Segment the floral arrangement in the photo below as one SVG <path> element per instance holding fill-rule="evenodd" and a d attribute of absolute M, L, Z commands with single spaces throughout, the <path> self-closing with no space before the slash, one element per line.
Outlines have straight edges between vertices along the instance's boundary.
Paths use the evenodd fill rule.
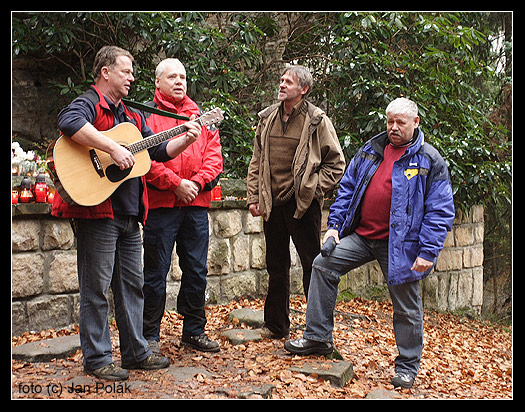
<path fill-rule="evenodd" d="M 13 141 L 11 145 L 12 153 L 12 175 L 36 175 L 39 170 L 45 168 L 45 160 L 41 159 L 41 157 L 32 150 L 25 152 L 18 142 Z"/>

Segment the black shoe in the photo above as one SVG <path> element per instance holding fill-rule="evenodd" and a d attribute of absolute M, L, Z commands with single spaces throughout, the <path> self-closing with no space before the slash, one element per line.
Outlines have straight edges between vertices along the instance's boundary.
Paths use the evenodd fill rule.
<path fill-rule="evenodd" d="M 112 363 L 96 369 L 90 371 L 86 369 L 86 373 L 93 375 L 100 379 L 103 379 L 116 381 L 127 380 L 129 376 L 129 372 L 127 370 L 117 366 L 113 363 Z"/>
<path fill-rule="evenodd" d="M 151 355 L 141 362 L 127 365 L 122 365 L 127 369 L 137 369 L 152 370 L 161 369 L 169 367 L 170 363 L 169 358 L 155 354 L 151 354 Z"/>
<path fill-rule="evenodd" d="M 188 335 L 183 335 L 181 341 L 182 343 L 187 345 L 197 350 L 205 352 L 217 352 L 221 350 L 218 343 L 209 339 L 205 333 L 201 334 L 192 336 Z"/>
<path fill-rule="evenodd" d="M 333 352 L 334 348 L 333 344 L 329 342 L 320 342 L 302 338 L 295 340 L 289 340 L 285 342 L 284 347 L 286 350 L 294 354 L 304 355 L 315 354 L 321 354 L 325 355 Z"/>
<path fill-rule="evenodd" d="M 408 389 L 412 387 L 414 382 L 415 378 L 408 374 L 403 372 L 399 372 L 395 374 L 396 375 L 392 378 L 391 382 L 394 387 L 401 387 L 406 388 Z"/>

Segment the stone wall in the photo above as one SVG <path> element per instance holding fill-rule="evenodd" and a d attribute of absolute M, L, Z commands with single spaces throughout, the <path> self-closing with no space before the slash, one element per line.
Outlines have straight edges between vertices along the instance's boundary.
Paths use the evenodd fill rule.
<path fill-rule="evenodd" d="M 50 205 L 38 204 L 12 205 L 12 334 L 17 335 L 27 330 L 38 330 L 54 327 L 61 327 L 78 322 L 79 299 L 76 260 L 75 239 L 68 220 L 53 218 L 50 214 Z M 219 304 L 243 297 L 265 297 L 267 289 L 267 273 L 265 269 L 265 246 L 262 219 L 252 217 L 245 205 L 245 200 L 225 200 L 220 202 L 213 202 L 209 211 L 210 241 L 208 260 L 208 284 L 206 292 L 206 302 Z M 483 293 L 483 207 L 475 207 L 467 214 L 458 213 L 453 230 L 447 238 L 445 247 L 438 260 L 435 271 L 422 283 L 424 304 L 426 308 L 442 310 L 454 310 L 465 308 L 480 313 Z M 370 263 L 345 275 L 340 284 L 340 290 L 360 295 L 369 293 L 371 289 L 386 289 L 382 274 L 376 263 Z M 168 276 L 168 286 L 167 309 L 175 309 L 181 274 L 176 253 Z M 302 293 L 300 260 L 291 242 L 291 293 Z M 325 228 L 328 209 L 323 210 L 323 232 Z"/>

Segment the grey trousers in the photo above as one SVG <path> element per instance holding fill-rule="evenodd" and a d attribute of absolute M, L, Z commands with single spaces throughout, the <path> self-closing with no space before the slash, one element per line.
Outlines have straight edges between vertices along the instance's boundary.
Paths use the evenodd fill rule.
<path fill-rule="evenodd" d="M 306 315 L 306 328 L 303 338 L 323 342 L 332 342 L 333 338 L 332 333 L 334 325 L 333 311 L 335 307 L 340 277 L 353 269 L 377 258 L 386 280 L 388 279 L 388 240 L 375 240 L 367 239 L 355 233 L 342 238 L 330 256 L 325 257 L 318 255 L 313 262 Z M 395 361 L 395 372 L 405 372 L 415 377 L 418 373 L 423 345 L 423 314 L 420 293 L 419 280 L 398 285 L 388 285 L 394 311 L 393 324 L 397 346 L 399 353 Z"/>

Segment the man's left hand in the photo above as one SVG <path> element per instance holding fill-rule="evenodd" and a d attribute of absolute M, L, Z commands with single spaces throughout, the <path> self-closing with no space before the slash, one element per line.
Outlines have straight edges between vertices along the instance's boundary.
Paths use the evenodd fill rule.
<path fill-rule="evenodd" d="M 432 267 L 433 263 L 433 262 L 420 257 L 417 257 L 411 269 L 422 273 L 428 270 Z"/>

